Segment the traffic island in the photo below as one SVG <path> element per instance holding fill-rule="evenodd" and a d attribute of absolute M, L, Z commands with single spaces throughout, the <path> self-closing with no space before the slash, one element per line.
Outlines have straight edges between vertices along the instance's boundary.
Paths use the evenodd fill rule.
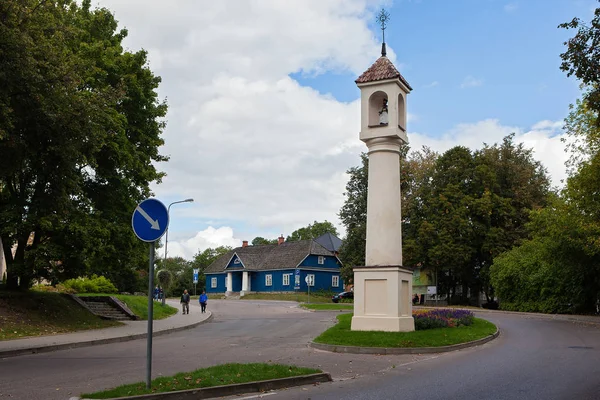
<path fill-rule="evenodd" d="M 495 338 L 499 335 L 499 331 L 495 325 L 483 319 L 473 317 L 470 325 L 464 325 L 418 330 L 411 332 L 354 331 L 351 330 L 351 324 L 352 314 L 337 315 L 338 323 L 324 332 L 310 343 L 310 347 L 326 351 L 359 354 L 415 354 L 447 352 L 484 344 Z"/>
<path fill-rule="evenodd" d="M 99 392 L 81 395 L 81 397 L 71 399 L 108 399 L 112 400 L 123 399 L 150 400 L 191 399 L 219 397 L 261 392 L 297 386 L 327 382 L 332 380 L 329 374 L 316 369 L 276 364 L 256 363 L 248 364 L 227 364 L 200 369 L 190 372 L 179 373 L 173 376 L 156 378 L 152 381 L 151 388 L 147 390 L 144 382 L 120 386 L 116 388 Z"/>

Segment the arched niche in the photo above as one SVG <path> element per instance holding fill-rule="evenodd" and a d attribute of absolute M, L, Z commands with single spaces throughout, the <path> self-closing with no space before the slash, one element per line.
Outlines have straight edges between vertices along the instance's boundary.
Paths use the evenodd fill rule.
<path fill-rule="evenodd" d="M 386 126 L 389 124 L 380 124 L 380 113 L 383 107 L 384 103 L 389 107 L 388 102 L 388 97 L 386 93 L 382 91 L 376 91 L 370 96 L 369 101 L 369 117 L 368 124 L 370 127 L 381 126 Z"/>
<path fill-rule="evenodd" d="M 398 93 L 398 105 L 397 109 L 398 115 L 398 126 L 404 131 L 406 131 L 406 108 L 405 101 L 404 97 L 402 93 Z"/>

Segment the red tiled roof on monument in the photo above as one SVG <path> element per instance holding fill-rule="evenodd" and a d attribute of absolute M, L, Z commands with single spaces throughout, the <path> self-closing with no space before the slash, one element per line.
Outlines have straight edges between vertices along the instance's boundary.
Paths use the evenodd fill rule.
<path fill-rule="evenodd" d="M 413 89 L 388 58 L 384 56 L 379 57 L 375 63 L 364 72 L 355 82 L 358 84 L 390 79 L 394 79 L 398 78 L 403 83 L 411 90 Z"/>

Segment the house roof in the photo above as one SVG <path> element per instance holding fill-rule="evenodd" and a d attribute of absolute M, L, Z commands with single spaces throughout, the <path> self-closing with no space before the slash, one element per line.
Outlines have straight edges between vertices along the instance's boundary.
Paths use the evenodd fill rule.
<path fill-rule="evenodd" d="M 336 236 L 328 232 L 313 240 L 328 250 L 332 252 L 338 252 L 343 241 Z"/>
<path fill-rule="evenodd" d="M 234 249 L 222 255 L 206 268 L 205 273 L 216 273 L 225 271 L 227 266 L 234 255 L 238 256 L 246 270 L 252 271 L 295 268 L 309 255 L 314 255 L 333 256 L 332 252 L 313 240 L 301 240 L 303 241 L 285 242 L 281 244 L 240 247 Z"/>
<path fill-rule="evenodd" d="M 385 56 L 381 56 L 355 81 L 358 84 L 391 79 L 399 79 L 410 91 L 412 88 L 403 76 L 399 72 L 390 60 Z"/>

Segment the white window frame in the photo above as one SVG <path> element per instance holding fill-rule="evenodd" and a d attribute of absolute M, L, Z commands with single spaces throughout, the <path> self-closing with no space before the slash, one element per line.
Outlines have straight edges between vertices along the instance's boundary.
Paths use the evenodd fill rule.
<path fill-rule="evenodd" d="M 265 286 L 272 286 L 272 274 L 268 274 L 266 275 L 265 276 Z"/>
<path fill-rule="evenodd" d="M 217 288 L 218 280 L 217 282 L 217 277 L 212 277 L 211 280 L 211 288 Z"/>
<path fill-rule="evenodd" d="M 325 257 L 323 256 L 318 256 L 318 264 L 320 265 L 324 265 Z"/>
<path fill-rule="evenodd" d="M 314 287 L 315 285 L 315 275 L 313 274 L 307 274 L 307 276 L 309 279 L 308 287 L 309 286 Z"/>
<path fill-rule="evenodd" d="M 339 276 L 335 275 L 333 275 L 332 278 L 332 287 L 339 287 Z"/>
<path fill-rule="evenodd" d="M 290 284 L 290 278 L 291 274 L 283 274 L 283 286 L 289 286 Z"/>

